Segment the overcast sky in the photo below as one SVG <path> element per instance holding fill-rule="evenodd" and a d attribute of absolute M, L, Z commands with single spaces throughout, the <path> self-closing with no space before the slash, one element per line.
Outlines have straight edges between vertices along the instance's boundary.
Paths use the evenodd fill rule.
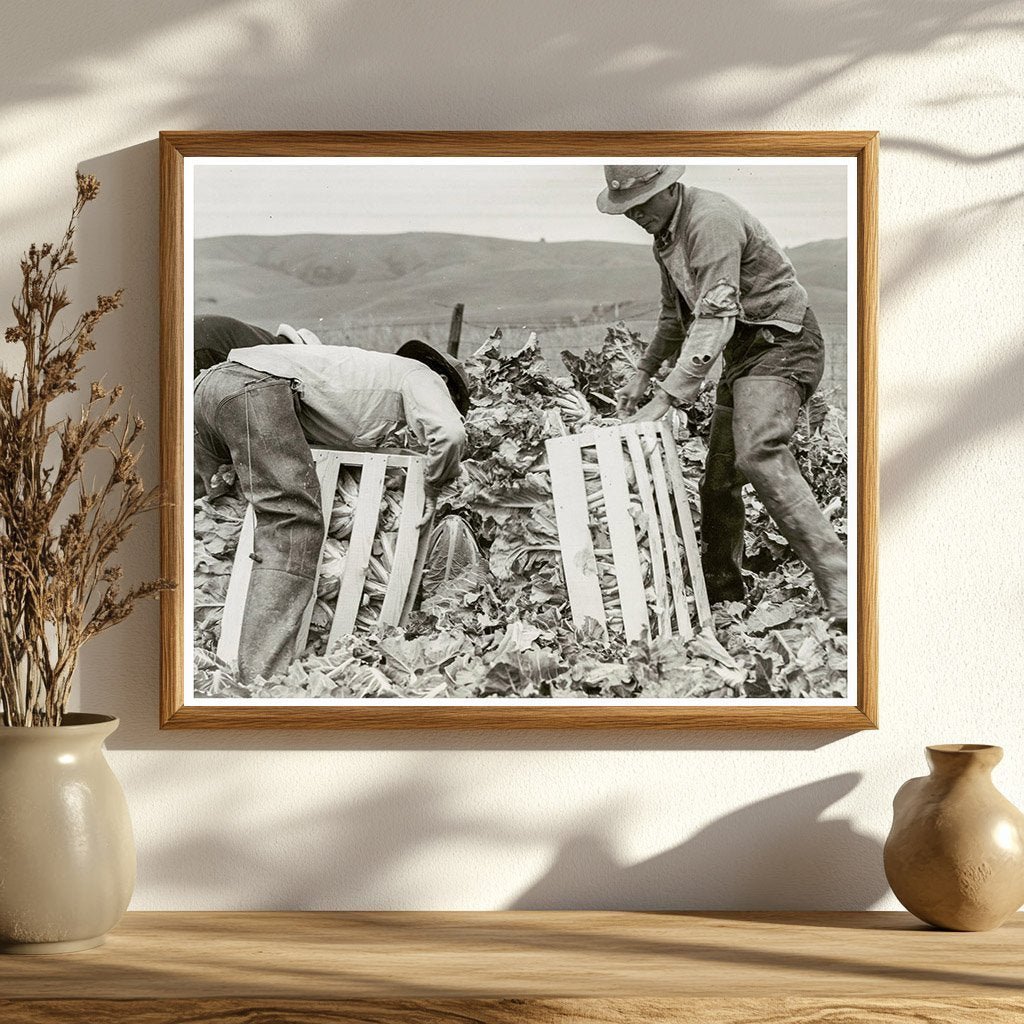
<path fill-rule="evenodd" d="M 648 236 L 624 217 L 599 214 L 594 201 L 604 182 L 602 165 L 533 163 L 502 164 L 418 162 L 414 164 L 378 163 L 277 163 L 236 160 L 221 164 L 196 163 L 194 181 L 194 237 L 243 234 L 269 235 L 306 233 L 367 234 L 406 232 L 447 232 L 517 239 L 558 241 L 589 239 L 649 244 Z M 789 164 L 688 163 L 683 183 L 725 192 L 747 207 L 785 246 L 826 238 L 847 236 L 847 166 L 806 160 Z"/>

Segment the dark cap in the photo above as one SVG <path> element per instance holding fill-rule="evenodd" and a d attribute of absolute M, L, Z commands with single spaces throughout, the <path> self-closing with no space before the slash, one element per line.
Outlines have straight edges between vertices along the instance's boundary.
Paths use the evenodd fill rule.
<path fill-rule="evenodd" d="M 416 360 L 424 364 L 444 378 L 454 403 L 462 416 L 466 416 L 470 406 L 469 378 L 461 363 L 456 359 L 420 340 L 413 339 L 406 342 L 399 348 L 396 355 Z"/>

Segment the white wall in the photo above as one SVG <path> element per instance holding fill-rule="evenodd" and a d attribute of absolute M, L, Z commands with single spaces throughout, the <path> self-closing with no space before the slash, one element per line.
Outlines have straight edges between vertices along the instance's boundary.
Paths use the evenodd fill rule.
<path fill-rule="evenodd" d="M 0 46 L 0 295 L 14 294 L 18 255 L 30 241 L 57 237 L 70 206 L 76 164 L 102 178 L 103 196 L 89 208 L 82 228 L 79 300 L 125 285 L 127 308 L 105 323 L 92 367 L 129 387 L 154 431 L 145 467 L 154 482 L 158 415 L 157 132 L 161 129 L 698 129 L 877 129 L 881 131 L 881 730 L 849 736 L 779 733 L 584 734 L 161 733 L 157 728 L 158 622 L 155 604 L 93 644 L 83 657 L 81 706 L 122 717 L 108 754 L 129 795 L 140 849 L 135 908 L 462 908 L 537 907 L 894 908 L 879 863 L 895 788 L 923 768 L 923 745 L 932 742 L 995 742 L 1008 750 L 997 780 L 1009 798 L 1024 806 L 1024 704 L 1021 511 L 1024 506 L 1020 250 L 1022 233 L 1021 38 L 1013 3 L 959 0 L 833 2 L 648 0 L 644 5 L 522 0 L 516 3 L 289 0 L 97 0 L 85 6 L 39 0 L 6 7 Z M 130 572 L 158 572 L 156 520 L 136 532 L 126 555 Z"/>

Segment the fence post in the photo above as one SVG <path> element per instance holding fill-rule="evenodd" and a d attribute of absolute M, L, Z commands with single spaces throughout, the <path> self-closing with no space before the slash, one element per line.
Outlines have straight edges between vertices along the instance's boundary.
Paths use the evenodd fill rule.
<path fill-rule="evenodd" d="M 451 356 L 458 357 L 464 308 L 464 303 L 457 303 L 453 308 L 448 342 L 447 347 L 447 353 Z"/>

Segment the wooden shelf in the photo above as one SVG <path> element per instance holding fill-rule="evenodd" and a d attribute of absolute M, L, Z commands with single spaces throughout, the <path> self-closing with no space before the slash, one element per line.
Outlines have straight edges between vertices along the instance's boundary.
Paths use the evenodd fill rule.
<path fill-rule="evenodd" d="M 585 912 L 427 913 L 138 913 L 129 914 L 101 948 L 58 956 L 0 956 L 0 1019 L 7 1024 L 66 1022 L 149 1024 L 186 1020 L 191 1024 L 393 1022 L 401 1024 L 559 1022 L 598 1024 L 746 1024 L 750 1022 L 827 1022 L 831 1024 L 913 1021 L 999 1024 L 1024 1021 L 1024 913 L 992 933 L 950 933 L 931 930 L 904 913 L 639 913 Z"/>

